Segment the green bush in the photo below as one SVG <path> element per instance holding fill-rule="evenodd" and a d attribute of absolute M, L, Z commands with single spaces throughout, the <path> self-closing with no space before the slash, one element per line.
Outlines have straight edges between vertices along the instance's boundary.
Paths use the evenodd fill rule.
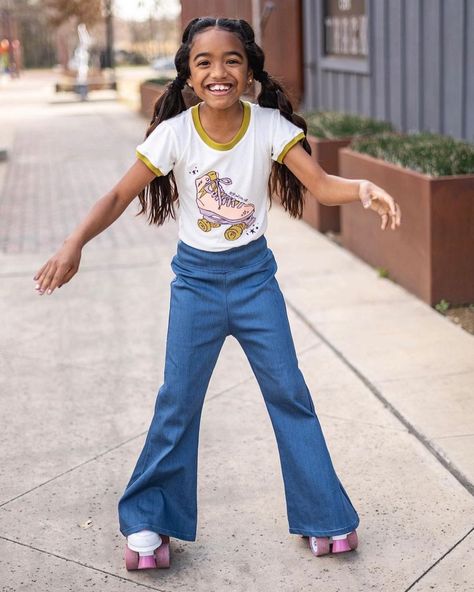
<path fill-rule="evenodd" d="M 378 121 L 366 117 L 336 112 L 327 111 L 323 112 L 308 112 L 302 114 L 308 125 L 308 133 L 319 138 L 334 139 L 339 139 L 356 136 L 364 136 L 377 133 L 393 131 L 393 127 L 391 123 L 383 121 Z"/>
<path fill-rule="evenodd" d="M 474 174 L 474 145 L 446 136 L 429 132 L 423 132 L 414 134 L 402 135 L 379 134 L 369 138 L 356 138 L 351 143 L 350 148 L 354 150 L 418 172 L 434 176 L 446 176 L 468 174 Z"/>
<path fill-rule="evenodd" d="M 158 85 L 165 86 L 173 80 L 173 78 L 167 77 L 156 77 L 158 78 L 149 79 L 145 80 L 144 83 L 149 84 L 154 84 Z"/>

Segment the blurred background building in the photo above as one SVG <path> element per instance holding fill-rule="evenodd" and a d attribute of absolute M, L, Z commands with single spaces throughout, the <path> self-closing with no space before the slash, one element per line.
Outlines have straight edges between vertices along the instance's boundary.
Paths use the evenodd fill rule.
<path fill-rule="evenodd" d="M 463 139 L 474 140 L 474 22 L 474 2 L 469 0 L 302 0 L 305 86 L 305 104 L 308 108 L 329 109 L 359 114 L 390 121 L 399 129 L 405 131 L 429 130 Z"/>
<path fill-rule="evenodd" d="M 474 139 L 474 38 L 474 0 L 273 0 L 81 0 L 0 0 L 0 67 L 5 70 L 7 62 L 28 68 L 67 67 L 77 43 L 77 24 L 84 21 L 94 41 L 91 51 L 91 66 L 99 68 L 117 64 L 155 64 L 156 69 L 173 67 L 173 56 L 179 44 L 180 32 L 191 18 L 208 15 L 244 18 L 252 24 L 266 55 L 268 70 L 285 84 L 299 109 L 341 111 L 390 121 L 401 131 L 432 131 L 470 141 Z"/>
<path fill-rule="evenodd" d="M 301 106 L 308 110 L 330 110 L 358 114 L 392 122 L 401 131 L 428 130 L 472 141 L 474 137 L 474 11 L 473 0 L 275 0 L 271 2 L 264 0 L 181 0 L 183 26 L 190 18 L 207 14 L 244 18 L 257 27 L 258 15 L 263 15 L 262 42 L 267 58 L 268 70 L 283 79 L 296 99 L 301 98 Z"/>

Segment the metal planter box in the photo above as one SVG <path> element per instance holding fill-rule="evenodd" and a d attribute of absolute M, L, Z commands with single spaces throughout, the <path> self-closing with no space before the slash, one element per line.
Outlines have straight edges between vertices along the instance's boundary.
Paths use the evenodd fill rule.
<path fill-rule="evenodd" d="M 314 228 L 323 233 L 329 231 L 336 232 L 340 232 L 340 206 L 327 206 L 320 203 L 311 193 L 307 192 L 305 198 L 305 203 L 302 219 Z M 317 162 L 328 174 L 339 175 L 339 149 L 349 145 L 352 138 L 346 138 L 337 140 L 331 139 L 322 139 L 308 134 L 307 138 L 312 150 L 312 156 Z"/>
<path fill-rule="evenodd" d="M 341 237 L 343 246 L 371 265 L 387 269 L 392 279 L 427 303 L 433 305 L 444 299 L 453 304 L 462 304 L 474 302 L 474 175 L 432 177 L 344 148 L 339 152 L 341 177 L 371 180 L 391 194 L 401 207 L 402 215 L 401 226 L 394 231 L 388 228 L 382 231 L 380 217 L 374 212 L 365 210 L 360 203 L 345 204 L 341 209 Z"/>

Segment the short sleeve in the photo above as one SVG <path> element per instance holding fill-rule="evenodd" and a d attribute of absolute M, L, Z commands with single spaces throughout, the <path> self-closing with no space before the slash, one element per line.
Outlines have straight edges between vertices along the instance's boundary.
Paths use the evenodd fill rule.
<path fill-rule="evenodd" d="M 171 171 L 175 164 L 177 157 L 177 143 L 176 136 L 173 129 L 165 120 L 159 124 L 141 144 L 136 147 L 136 156 L 153 172 L 158 176 L 166 175 Z"/>
<path fill-rule="evenodd" d="M 271 131 L 272 136 L 271 145 L 271 158 L 277 162 L 282 163 L 284 158 L 289 150 L 298 142 L 305 138 L 305 135 L 302 129 L 286 119 L 280 112 L 279 110 L 275 109 Z"/>

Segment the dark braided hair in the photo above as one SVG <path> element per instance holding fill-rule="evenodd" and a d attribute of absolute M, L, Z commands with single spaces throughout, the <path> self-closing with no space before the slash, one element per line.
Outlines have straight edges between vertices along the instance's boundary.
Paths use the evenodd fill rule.
<path fill-rule="evenodd" d="M 257 98 L 258 104 L 263 107 L 279 109 L 282 116 L 302 129 L 306 135 L 307 127 L 305 120 L 294 113 L 290 100 L 283 87 L 264 70 L 264 52 L 255 42 L 254 30 L 244 19 L 234 19 L 205 17 L 192 19 L 186 27 L 182 36 L 182 42 L 175 56 L 176 77 L 167 87 L 155 104 L 152 119 L 146 133 L 145 138 L 163 121 L 173 117 L 187 109 L 182 92 L 190 75 L 189 60 L 191 46 L 195 35 L 210 27 L 216 27 L 236 34 L 243 44 L 247 56 L 249 70 L 252 70 L 255 79 L 261 83 L 261 91 Z M 178 194 L 174 175 L 171 170 L 167 175 L 155 177 L 138 195 L 142 209 L 137 215 L 150 211 L 148 218 L 151 224 L 162 225 L 170 215 L 175 220 L 174 203 L 178 201 Z M 303 209 L 304 186 L 286 166 L 274 161 L 269 181 L 270 207 L 273 195 L 278 194 L 285 210 L 294 218 L 301 218 Z M 311 154 L 311 149 L 306 137 L 301 142 L 305 150 Z"/>

